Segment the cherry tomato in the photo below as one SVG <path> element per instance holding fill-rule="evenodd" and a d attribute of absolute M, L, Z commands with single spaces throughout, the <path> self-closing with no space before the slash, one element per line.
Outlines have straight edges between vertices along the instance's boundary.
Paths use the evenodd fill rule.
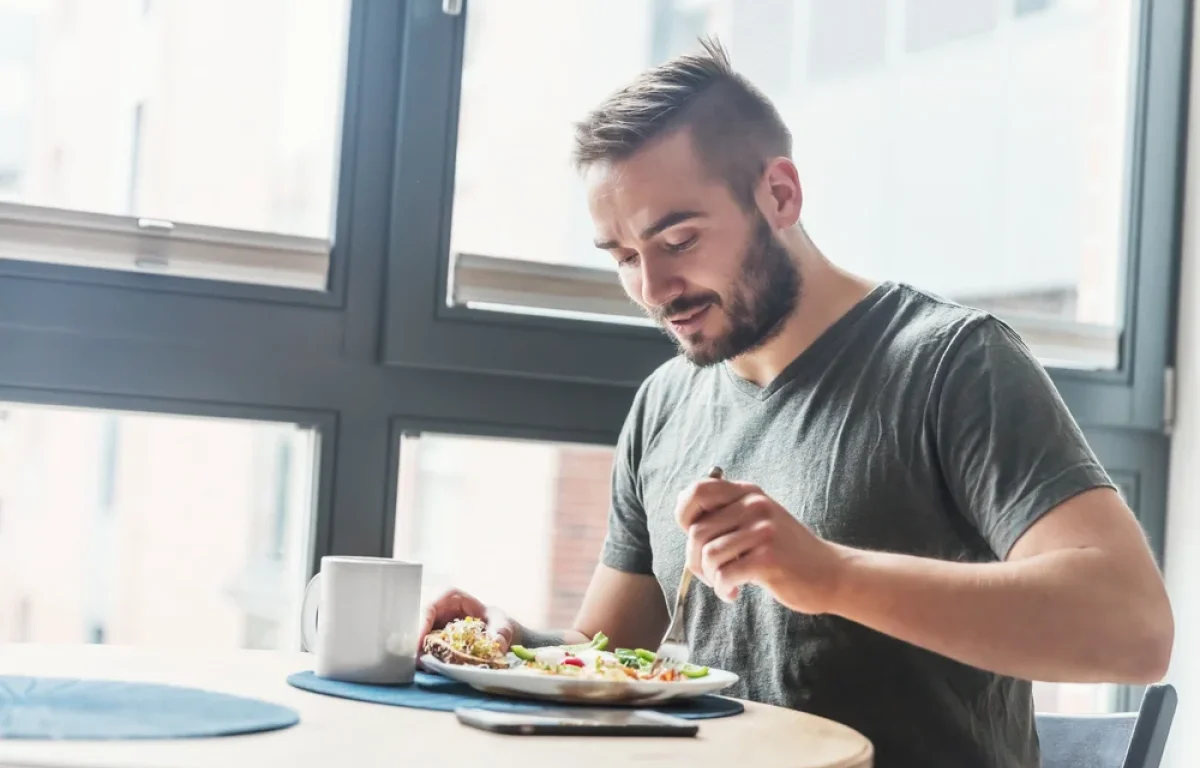
<path fill-rule="evenodd" d="M 581 668 L 585 666 L 585 665 L 582 659 L 575 657 L 567 657 L 561 662 L 563 666 L 564 665 L 579 667 Z"/>

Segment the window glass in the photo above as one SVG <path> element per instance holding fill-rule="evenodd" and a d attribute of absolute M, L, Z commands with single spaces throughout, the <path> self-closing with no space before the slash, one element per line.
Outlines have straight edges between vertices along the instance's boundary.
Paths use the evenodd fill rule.
<path fill-rule="evenodd" d="M 138 0 L 0 0 L 0 257 L 120 269 L 151 269 L 187 276 L 320 288 L 325 285 L 337 181 L 350 0 L 224 0 L 145 2 Z M 220 228 L 208 238 L 243 246 L 233 253 L 156 252 L 151 236 L 174 224 L 176 240 L 186 235 L 185 227 Z M 278 241 L 237 236 L 239 232 L 284 237 Z M 142 229 L 112 217 L 132 217 L 150 225 Z M 44 225 L 33 232 L 21 224 L 29 219 Z M 74 213 L 49 219 L 44 209 Z M 262 254 L 274 250 L 284 255 L 273 260 Z"/>
<path fill-rule="evenodd" d="M 298 616 L 310 552 L 316 437 L 313 431 L 288 424 L 21 405 L 0 402 L 0 636 L 0 642 L 105 643 L 170 647 L 298 649 Z"/>
<path fill-rule="evenodd" d="M 0 0 L 0 200 L 41 206 L 134 216 L 221 227 L 321 237 L 330 235 L 344 76 L 348 0 L 213 0 L 146 4 L 129 0 Z"/>
<path fill-rule="evenodd" d="M 396 557 L 416 559 L 424 564 L 424 589 L 428 598 L 454 586 L 502 606 L 522 622 L 541 627 L 567 627 L 573 622 L 598 559 L 606 530 L 613 449 L 583 445 L 426 434 L 404 439 L 401 445 L 395 550 Z"/>

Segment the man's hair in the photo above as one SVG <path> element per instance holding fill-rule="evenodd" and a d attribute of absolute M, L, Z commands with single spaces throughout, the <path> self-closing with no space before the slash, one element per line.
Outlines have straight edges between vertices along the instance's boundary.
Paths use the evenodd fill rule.
<path fill-rule="evenodd" d="M 607 99 L 576 126 L 574 162 L 580 172 L 597 163 L 615 163 L 628 159 L 649 143 L 686 128 L 690 133 L 696 153 L 708 172 L 726 183 L 735 198 L 746 210 L 754 206 L 754 191 L 770 158 L 791 155 L 791 134 L 771 101 L 748 80 L 733 70 L 727 53 L 716 39 L 700 40 L 703 51 L 680 56 L 647 71 Z"/>

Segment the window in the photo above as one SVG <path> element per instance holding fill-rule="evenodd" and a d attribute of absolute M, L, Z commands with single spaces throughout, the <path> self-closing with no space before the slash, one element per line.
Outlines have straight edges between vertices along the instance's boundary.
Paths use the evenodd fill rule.
<path fill-rule="evenodd" d="M 453 586 L 504 607 L 522 622 L 541 627 L 567 627 L 573 622 L 599 557 L 607 526 L 612 448 L 568 444 L 426 434 L 404 438 L 401 444 L 395 554 L 424 563 L 424 590 L 429 598 Z"/>
<path fill-rule="evenodd" d="M 1072 684 L 1035 682 L 1033 685 L 1035 709 L 1039 712 L 1065 714 L 1101 714 L 1118 711 L 1122 708 L 1118 706 L 1118 686 L 1103 684 Z"/>
<path fill-rule="evenodd" d="M 1119 368 L 1126 307 L 1127 200 L 1136 15 L 1129 4 L 1085 0 L 1063 11 L 1054 27 L 1018 23 L 992 0 L 866 0 L 761 4 L 742 0 L 701 0 L 634 3 L 627 14 L 608 15 L 601 0 L 554 4 L 529 0 L 475 0 L 466 13 L 466 48 L 459 107 L 447 301 L 451 306 L 643 324 L 617 284 L 609 257 L 593 249 L 583 187 L 569 163 L 572 122 L 651 63 L 696 44 L 683 41 L 699 32 L 720 35 L 738 67 L 760 83 L 794 130 L 797 161 L 806 186 L 805 225 L 821 248 L 841 265 L 869 276 L 900 280 L 997 313 L 1014 325 L 1049 366 L 1104 370 Z"/>
<path fill-rule="evenodd" d="M 277 470 L 281 447 L 314 463 L 314 432 L 287 424 L 3 404 L 9 412 L 0 446 L 0 495 L 7 517 L 0 535 L 0 641 L 91 642 L 180 647 L 253 647 L 289 649 L 295 646 L 301 593 L 309 561 L 313 476 Z"/>
<path fill-rule="evenodd" d="M 690 2 L 681 2 L 677 0 L 655 0 L 654 5 L 655 16 L 652 28 L 652 57 L 656 60 L 665 60 L 691 50 L 696 40 L 710 33 L 712 11 L 711 4 L 705 0 L 694 0 Z"/>
<path fill-rule="evenodd" d="M 808 81 L 819 82 L 824 79 L 863 73 L 885 65 L 887 49 L 887 4 L 882 0 L 811 0 L 809 30 L 807 37 Z"/>
<path fill-rule="evenodd" d="M 125 0 L 98 0 L 70 5 L 70 24 L 62 24 L 60 3 L 49 0 L 0 0 L 0 257 L 5 258 L 317 289 L 325 289 L 337 179 L 349 0 L 261 2 L 168 3 L 148 14 L 151 5 Z"/>
<path fill-rule="evenodd" d="M 920 51 L 994 30 L 999 20 L 999 4 L 993 0 L 907 0 L 905 18 L 905 50 L 912 52 Z"/>
<path fill-rule="evenodd" d="M 1017 16 L 1021 16 L 1038 13 L 1049 8 L 1054 4 L 1054 0 L 1016 0 L 1014 11 Z"/>

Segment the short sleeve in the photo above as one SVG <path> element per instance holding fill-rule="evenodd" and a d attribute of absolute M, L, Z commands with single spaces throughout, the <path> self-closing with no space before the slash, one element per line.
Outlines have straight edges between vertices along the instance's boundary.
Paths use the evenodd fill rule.
<path fill-rule="evenodd" d="M 1073 496 L 1095 487 L 1114 487 L 1041 364 L 1012 329 L 992 317 L 969 329 L 950 347 L 940 369 L 939 383 L 932 394 L 937 450 L 943 475 L 955 504 L 982 534 L 998 558 L 1004 559 L 1020 537 L 1045 514 Z"/>
<path fill-rule="evenodd" d="M 619 571 L 651 575 L 653 562 L 645 513 L 641 498 L 638 473 L 641 451 L 641 442 L 645 386 L 636 398 L 620 434 L 614 456 L 611 484 L 611 493 L 607 532 L 600 561 L 605 565 Z"/>

